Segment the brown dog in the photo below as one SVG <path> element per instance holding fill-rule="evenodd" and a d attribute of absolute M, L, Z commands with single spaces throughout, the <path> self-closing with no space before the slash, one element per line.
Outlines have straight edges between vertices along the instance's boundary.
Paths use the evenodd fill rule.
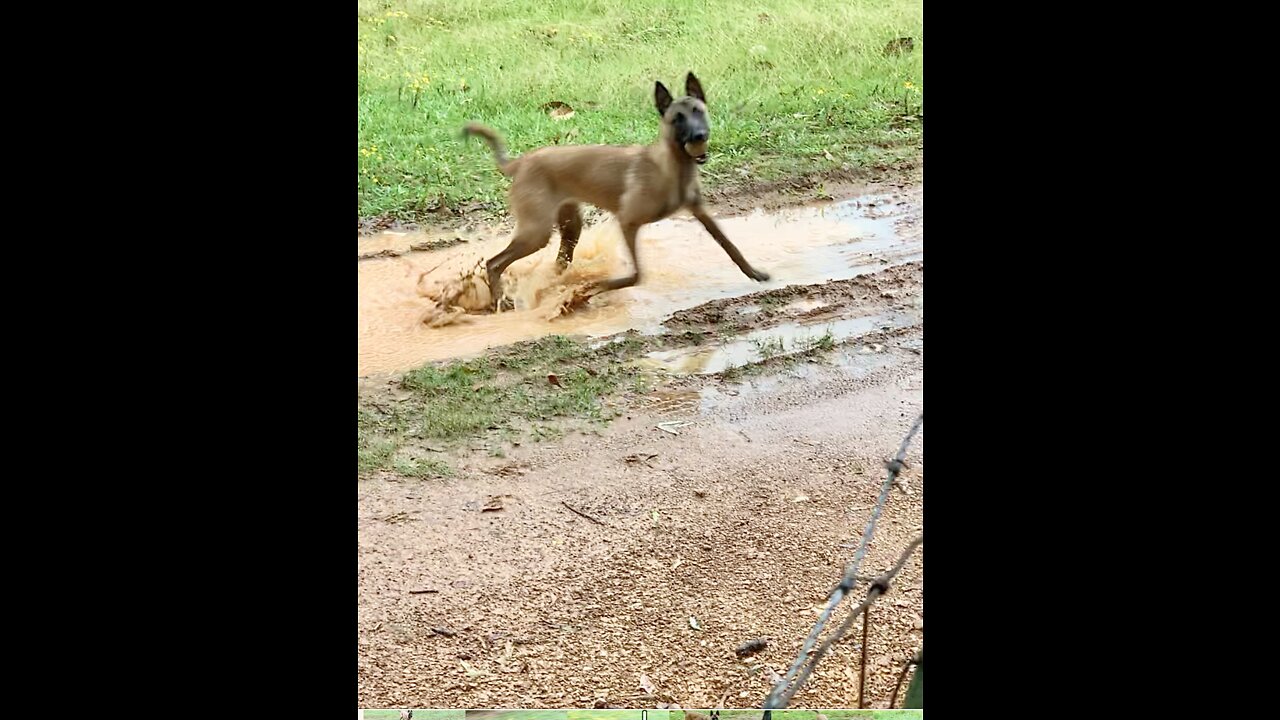
<path fill-rule="evenodd" d="M 492 129 L 473 123 L 466 126 L 464 135 L 481 135 L 494 153 L 500 172 L 514 179 L 508 196 L 517 224 L 510 246 L 487 261 L 487 275 L 494 311 L 501 296 L 501 276 L 510 264 L 545 247 L 555 226 L 559 228 L 561 239 L 557 259 L 562 268 L 571 261 L 583 225 L 578 204 L 584 201 L 613 214 L 620 224 L 633 263 L 632 275 L 597 283 L 597 291 L 613 290 L 636 285 L 641 275 L 634 247 L 639 227 L 660 220 L 687 208 L 711 234 L 745 275 L 757 281 L 768 281 L 768 274 L 752 268 L 703 207 L 696 165 L 705 162 L 710 131 L 705 96 L 697 78 L 690 72 L 686 79 L 686 96 L 676 101 L 661 81 L 655 84 L 655 102 L 662 120 L 659 140 L 649 146 L 557 146 L 540 148 L 509 160 L 502 141 Z"/>

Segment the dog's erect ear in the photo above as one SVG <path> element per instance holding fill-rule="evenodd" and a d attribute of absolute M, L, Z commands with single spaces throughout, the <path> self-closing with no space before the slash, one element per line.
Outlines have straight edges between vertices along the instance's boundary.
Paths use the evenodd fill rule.
<path fill-rule="evenodd" d="M 666 111 L 673 101 L 673 97 L 666 87 L 659 81 L 655 83 L 655 102 L 659 114 L 664 116 Z"/>
<path fill-rule="evenodd" d="M 686 94 L 706 103 L 706 99 L 701 85 L 699 81 L 692 72 L 689 72 L 686 79 Z"/>

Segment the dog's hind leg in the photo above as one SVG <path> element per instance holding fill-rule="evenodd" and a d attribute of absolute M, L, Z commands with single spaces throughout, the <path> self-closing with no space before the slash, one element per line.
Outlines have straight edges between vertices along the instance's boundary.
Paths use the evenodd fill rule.
<path fill-rule="evenodd" d="M 566 203 L 559 208 L 558 217 L 558 227 L 560 234 L 560 243 L 557 258 L 557 263 L 562 270 L 573 261 L 574 252 L 582 230 L 582 219 L 578 203 Z"/>
<path fill-rule="evenodd" d="M 502 295 L 502 274 L 511 264 L 545 247 L 550 239 L 552 229 L 550 223 L 541 223 L 531 224 L 520 219 L 512 240 L 508 247 L 486 263 L 487 278 L 491 295 L 490 309 L 496 311 Z"/>

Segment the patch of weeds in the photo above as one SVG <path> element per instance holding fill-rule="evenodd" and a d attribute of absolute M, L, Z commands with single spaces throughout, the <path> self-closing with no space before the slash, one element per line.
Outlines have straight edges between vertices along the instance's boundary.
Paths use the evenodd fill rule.
<path fill-rule="evenodd" d="M 806 347 L 805 353 L 828 351 L 834 349 L 835 345 L 835 339 L 829 327 L 823 335 L 817 338 L 811 338 L 805 341 Z"/>
<path fill-rule="evenodd" d="M 785 346 L 781 337 L 771 336 L 761 339 L 753 340 L 758 356 L 765 362 L 785 353 Z"/>
<path fill-rule="evenodd" d="M 592 354 L 592 358 L 601 361 L 611 361 L 631 359 L 647 350 L 654 341 L 633 330 L 627 332 L 617 340 L 597 348 Z"/>
<path fill-rule="evenodd" d="M 448 477 L 453 476 L 453 470 L 448 464 L 442 461 L 430 458 L 414 458 L 396 457 L 392 462 L 391 468 L 398 474 L 405 477 L 411 477 L 425 479 Z"/>
<path fill-rule="evenodd" d="M 503 404 L 506 400 L 504 389 L 496 381 L 496 373 L 486 360 L 460 362 L 446 366 L 427 366 L 413 371 L 405 376 L 401 382 L 403 389 L 414 391 L 416 402 L 399 404 L 397 409 L 411 412 L 417 416 L 417 428 L 413 434 L 426 439 L 454 440 L 468 436 L 493 426 L 501 420 Z"/>
<path fill-rule="evenodd" d="M 367 473 L 387 466 L 397 449 L 398 445 L 397 441 L 361 429 L 358 434 L 358 472 Z"/>
<path fill-rule="evenodd" d="M 393 400 L 386 397 L 362 397 L 358 413 L 358 466 L 361 473 L 385 467 L 413 477 L 438 477 L 453 471 L 438 460 L 408 460 L 397 458 L 397 451 L 441 440 L 446 446 L 496 430 L 487 437 L 500 444 L 515 443 L 524 435 L 514 427 L 524 427 L 524 420 L 534 423 L 532 433 L 537 440 L 559 437 L 562 431 L 548 422 L 565 417 L 604 424 L 617 414 L 602 402 L 638 372 L 617 361 L 646 343 L 640 337 L 627 337 L 616 346 L 593 351 L 580 341 L 559 335 L 521 344 L 487 358 L 428 365 L 404 375 Z M 504 450 L 500 447 L 489 450 L 497 458 Z"/>
<path fill-rule="evenodd" d="M 732 366 L 718 374 L 725 382 L 737 382 L 745 378 L 744 368 L 749 367 L 750 366 L 745 365 L 743 366 Z"/>
<path fill-rule="evenodd" d="M 519 413 L 528 420 L 540 420 L 560 416 L 572 416 L 593 419 L 600 417 L 600 399 L 609 394 L 616 388 L 619 378 L 617 373 L 612 371 L 595 371 L 594 375 L 581 368 L 574 368 L 570 373 L 558 375 L 559 386 L 552 386 L 545 377 L 535 377 L 519 396 L 522 403 Z"/>
<path fill-rule="evenodd" d="M 547 367 L 571 358 L 581 356 L 584 351 L 582 344 L 569 337 L 556 335 L 542 338 L 517 345 L 494 359 L 494 363 L 502 368 L 512 370 L 524 370 L 536 367 Z"/>

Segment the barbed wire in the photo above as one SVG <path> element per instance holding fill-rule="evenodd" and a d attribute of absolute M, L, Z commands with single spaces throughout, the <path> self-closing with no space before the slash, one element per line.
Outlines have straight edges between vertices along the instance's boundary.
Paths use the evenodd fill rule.
<path fill-rule="evenodd" d="M 923 535 L 911 542 L 901 554 L 897 563 L 888 571 L 877 578 L 868 590 L 865 600 L 853 610 L 840 626 L 813 652 L 801 671 L 797 674 L 794 685 L 786 690 L 780 697 L 784 707 L 804 683 L 831 646 L 840 640 L 859 616 L 864 614 L 888 589 L 893 579 L 900 571 L 916 548 L 923 543 Z M 860 708 L 863 701 L 859 698 Z M 865 664 L 862 673 L 865 675 Z"/>
<path fill-rule="evenodd" d="M 896 684 L 889 703 L 889 708 L 892 709 L 896 703 L 897 697 L 907 674 L 911 667 L 920 663 L 922 659 L 922 649 L 907 660 L 899 674 Z"/>
<path fill-rule="evenodd" d="M 877 501 L 866 524 L 859 544 L 839 583 L 829 594 L 826 606 L 802 646 L 798 656 L 785 675 L 772 689 L 764 704 L 764 709 L 783 709 L 807 678 L 816 664 L 832 643 L 832 638 L 828 638 L 817 652 L 813 648 L 835 609 L 852 590 L 859 579 L 858 572 L 893 484 L 904 467 L 907 448 L 922 425 L 923 417 L 921 412 L 904 438 L 894 459 L 885 463 L 888 471 Z M 888 583 L 906 561 L 910 554 L 923 540 L 922 535 L 908 547 L 894 569 L 873 581 L 865 602 L 853 611 L 833 637 L 842 636 L 854 619 L 888 589 Z"/>
<path fill-rule="evenodd" d="M 867 658 L 869 643 L 869 628 L 871 620 L 871 610 L 869 606 L 863 613 L 862 618 L 862 636 L 860 658 L 860 664 L 858 696 L 858 708 L 861 709 L 865 707 L 865 694 Z"/>

